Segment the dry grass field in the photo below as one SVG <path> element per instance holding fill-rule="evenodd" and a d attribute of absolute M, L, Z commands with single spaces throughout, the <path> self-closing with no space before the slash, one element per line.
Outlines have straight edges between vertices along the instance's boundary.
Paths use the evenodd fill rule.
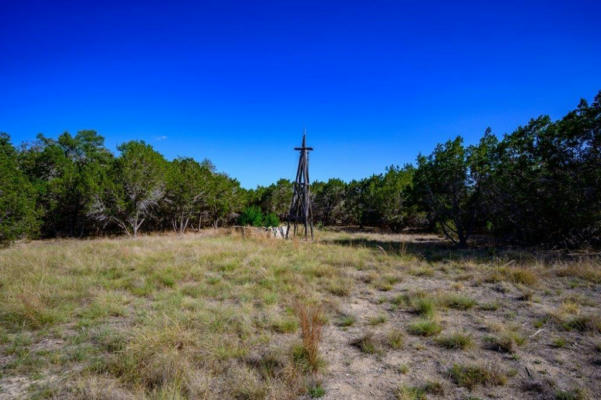
<path fill-rule="evenodd" d="M 508 250 L 452 250 L 436 236 L 356 234 L 319 232 L 315 243 L 240 237 L 210 230 L 201 234 L 150 236 L 133 239 L 59 240 L 20 243 L 0 251 L 0 399 L 24 398 L 97 399 L 423 399 L 596 399 L 601 397 L 601 262 L 595 259 Z"/>

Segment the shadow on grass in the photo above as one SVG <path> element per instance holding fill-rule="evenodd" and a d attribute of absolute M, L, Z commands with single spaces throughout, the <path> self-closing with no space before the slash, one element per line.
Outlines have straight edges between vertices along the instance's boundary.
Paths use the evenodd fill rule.
<path fill-rule="evenodd" d="M 418 237 L 405 240 L 392 240 L 368 238 L 351 238 L 329 239 L 324 240 L 325 243 L 330 243 L 344 246 L 369 248 L 389 254 L 393 254 L 401 256 L 408 255 L 431 262 L 456 261 L 472 261 L 478 263 L 484 263 L 503 260 L 514 260 L 520 262 L 530 262 L 534 260 L 549 259 L 557 259 L 559 254 L 537 251 L 532 249 L 495 247 L 481 242 L 476 242 L 467 248 L 458 248 L 448 241 L 434 237 L 428 238 Z"/>

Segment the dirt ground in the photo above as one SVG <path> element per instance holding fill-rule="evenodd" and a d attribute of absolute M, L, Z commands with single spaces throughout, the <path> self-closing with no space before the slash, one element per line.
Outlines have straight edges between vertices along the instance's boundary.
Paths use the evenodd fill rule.
<path fill-rule="evenodd" d="M 567 311 L 573 315 L 590 314 L 599 321 L 601 306 L 601 284 L 580 281 L 576 276 L 556 277 L 557 271 L 574 261 L 566 261 L 558 265 L 548 266 L 530 264 L 540 280 L 527 286 L 518 282 L 487 282 L 477 264 L 450 261 L 443 258 L 441 262 L 433 262 L 427 276 L 409 275 L 388 291 L 382 292 L 364 281 L 365 272 L 353 271 L 355 286 L 351 295 L 340 303 L 340 313 L 357 316 L 357 321 L 353 326 L 345 327 L 329 324 L 324 335 L 323 348 L 328 365 L 325 382 L 326 399 L 393 399 L 399 384 L 417 387 L 428 382 L 439 382 L 442 386 L 442 392 L 427 397 L 451 399 L 527 399 L 582 398 L 601 399 L 601 354 L 599 347 L 599 332 L 594 329 L 590 332 L 570 331 L 553 323 L 551 316 L 565 305 L 579 304 Z M 438 314 L 444 332 L 462 332 L 472 337 L 475 343 L 466 350 L 449 350 L 437 345 L 434 337 L 429 338 L 407 335 L 403 348 L 396 350 L 386 349 L 380 354 L 367 354 L 348 344 L 370 332 L 376 338 L 385 336 L 387 331 L 394 329 L 404 330 L 416 314 L 409 309 L 396 307 L 389 302 L 397 296 L 420 291 L 430 294 L 456 292 L 473 299 L 479 304 L 495 304 L 499 307 L 493 311 L 477 305 L 467 310 L 446 309 Z M 475 364 L 489 365 L 502 370 L 511 377 L 506 384 L 498 386 L 479 386 L 470 390 L 450 382 L 447 372 L 452 364 Z M 435 245 L 443 243 L 441 238 L 431 235 L 358 235 L 357 243 L 368 242 L 380 249 L 398 249 L 395 243 Z M 501 329 L 509 329 L 524 338 L 524 344 L 517 346 L 510 352 L 490 351 L 483 339 Z M 386 315 L 386 322 L 370 327 L 369 318 L 376 315 Z M 399 265 L 399 269 L 406 270 L 408 266 Z"/>
<path fill-rule="evenodd" d="M 320 232 L 315 243 L 238 237 L 218 232 L 200 235 L 144 237 L 136 240 L 44 241 L 20 244 L 0 252 L 0 400 L 23 398 L 273 399 L 296 398 L 395 400 L 452 399 L 601 399 L 601 263 L 597 256 L 516 249 L 471 248 L 457 251 L 437 235 L 395 235 L 368 233 Z M 322 303 L 324 323 L 319 349 L 320 367 L 311 373 L 299 366 L 292 350 L 303 335 L 290 304 L 294 298 Z"/>

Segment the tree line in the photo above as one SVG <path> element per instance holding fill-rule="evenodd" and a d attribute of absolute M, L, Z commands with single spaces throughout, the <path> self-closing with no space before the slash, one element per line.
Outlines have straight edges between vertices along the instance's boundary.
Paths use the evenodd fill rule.
<path fill-rule="evenodd" d="M 487 129 L 478 144 L 466 146 L 461 136 L 440 144 L 428 155 L 419 154 L 415 164 L 388 167 L 383 173 L 350 182 L 334 179 L 310 184 L 315 224 L 326 226 L 347 225 L 378 227 L 395 232 L 410 228 L 440 232 L 459 246 L 465 246 L 473 233 L 490 235 L 500 242 L 570 247 L 601 244 L 601 95 L 600 91 L 591 105 L 583 99 L 576 109 L 557 121 L 541 116 L 499 138 Z M 15 147 L 7 134 L 0 134 L 0 242 L 6 243 L 22 237 L 78 237 L 122 233 L 135 236 L 141 231 L 186 231 L 232 224 L 275 225 L 285 219 L 293 192 L 293 183 L 286 179 L 250 190 L 242 188 L 237 180 L 217 171 L 211 161 L 180 158 L 169 161 L 144 141 L 132 141 L 120 144 L 117 156 L 104 147 L 104 138 L 94 131 L 86 130 L 73 135 L 64 133 L 54 140 L 40 134 L 34 142 Z"/>

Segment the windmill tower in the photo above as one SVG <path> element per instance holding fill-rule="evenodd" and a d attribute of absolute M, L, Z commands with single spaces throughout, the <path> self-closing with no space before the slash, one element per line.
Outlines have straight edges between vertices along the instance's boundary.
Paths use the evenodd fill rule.
<path fill-rule="evenodd" d="M 305 241 L 308 239 L 308 233 L 310 228 L 311 239 L 313 240 L 313 229 L 312 214 L 309 185 L 310 187 L 308 163 L 309 163 L 308 153 L 314 149 L 306 146 L 306 129 L 303 133 L 302 146 L 293 148 L 300 152 L 299 162 L 296 177 L 294 184 L 294 191 L 287 220 L 286 239 L 288 237 L 291 221 L 294 225 L 293 232 L 296 237 L 297 231 L 297 224 L 301 222 L 304 226 Z"/>

